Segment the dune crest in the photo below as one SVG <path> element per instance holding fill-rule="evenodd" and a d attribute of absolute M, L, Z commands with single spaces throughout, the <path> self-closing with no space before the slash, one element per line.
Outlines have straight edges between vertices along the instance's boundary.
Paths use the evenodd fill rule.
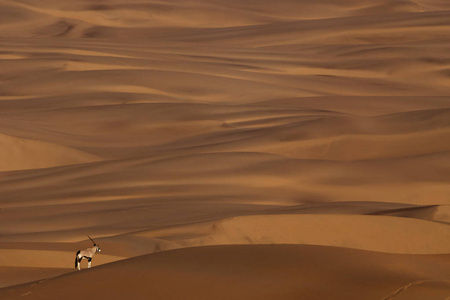
<path fill-rule="evenodd" d="M 392 253 L 413 254 L 447 254 L 450 250 L 449 245 L 442 242 L 441 238 L 446 239 L 450 234 L 450 229 L 448 225 L 414 220 L 407 218 L 378 217 L 339 215 L 316 215 L 297 215 L 253 216 L 241 217 L 223 221 L 213 225 L 212 233 L 208 236 L 185 241 L 181 241 L 181 245 L 192 245 L 241 244 L 304 244 L 333 246 Z"/>
<path fill-rule="evenodd" d="M 62 146 L 34 140 L 19 138 L 7 135 L 0 134 L 0 155 L 2 158 L 0 165 L 0 171 L 6 171 L 30 169 L 45 168 L 60 166 L 93 162 L 102 160 L 99 157 L 73 149 Z"/>
<path fill-rule="evenodd" d="M 63 296 L 68 299 L 95 299 L 100 292 L 103 297 L 114 299 L 132 296 L 137 299 L 156 297 L 163 299 L 177 299 L 181 293 L 184 299 L 209 299 L 220 297 L 227 299 L 297 299 L 302 296 L 311 299 L 391 299 L 397 295 L 414 295 L 425 298 L 445 296 L 448 285 L 448 256 L 423 256 L 399 255 L 317 246 L 279 245 L 253 245 L 249 246 L 219 246 L 190 248 L 142 256 L 94 268 L 88 271 L 74 272 L 35 283 L 0 289 L 0 297 L 11 299 L 21 299 L 25 296 L 29 299 L 39 299 L 44 296 L 48 299 L 59 299 Z M 411 292 L 415 288 L 421 288 L 418 293 Z M 323 283 L 324 279 L 327 284 L 325 289 Z M 123 285 L 128 287 L 125 292 Z"/>
<path fill-rule="evenodd" d="M 0 275 L 11 273 L 0 285 L 4 287 L 70 272 L 76 251 L 92 245 L 86 235 L 93 236 L 103 249 L 94 259 L 92 270 L 66 275 L 33 285 L 0 290 L 0 297 L 63 298 L 61 286 L 71 280 L 76 283 L 101 275 L 96 284 L 100 287 L 112 284 L 105 278 L 123 268 L 125 275 L 140 273 L 147 281 L 124 279 L 137 290 L 136 296 L 147 299 L 149 294 L 162 299 L 196 299 L 216 297 L 218 290 L 229 291 L 229 299 L 286 299 L 300 297 L 325 299 L 338 295 L 345 299 L 439 299 L 450 293 L 444 269 L 448 265 L 450 210 L 450 2 L 445 0 L 256 0 L 171 0 L 107 1 L 93 0 L 0 0 Z M 186 277 L 190 280 L 182 294 L 165 290 L 169 281 L 154 285 L 157 269 L 182 285 Z M 250 267 L 269 272 L 260 281 L 240 254 L 259 260 Z M 214 257 L 211 267 L 201 260 L 194 269 L 186 257 Z M 112 280 L 114 297 L 136 291 L 113 284 L 122 277 Z M 212 284 L 197 298 L 190 294 L 200 281 Z M 335 269 L 319 270 L 325 261 L 340 264 Z M 252 278 L 248 289 L 240 284 L 245 276 Z M 92 299 L 99 291 L 90 287 L 86 289 Z M 223 266 L 215 259 L 230 254 Z M 300 253 L 317 265 L 305 263 Z M 226 280 L 215 286 L 211 280 Z"/>

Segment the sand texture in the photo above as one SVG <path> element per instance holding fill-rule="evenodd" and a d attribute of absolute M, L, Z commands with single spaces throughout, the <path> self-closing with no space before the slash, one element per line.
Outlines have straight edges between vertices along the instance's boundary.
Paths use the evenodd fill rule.
<path fill-rule="evenodd" d="M 181 299 L 235 299 L 384 299 L 400 298 L 406 295 L 413 296 L 405 299 L 444 299 L 450 287 L 450 280 L 442 280 L 441 278 L 450 276 L 450 268 L 449 255 L 430 255 L 426 256 L 389 254 L 331 247 L 296 245 L 232 245 L 181 249 L 141 256 L 87 270 L 80 272 L 76 271 L 62 276 L 14 287 L 14 289 L 2 290 L 3 295 L 12 299 L 98 299 L 100 294 L 102 299 Z"/>
<path fill-rule="evenodd" d="M 41 0 L 0 0 L 0 299 L 122 299 L 129 294 L 139 299 L 441 299 L 450 296 L 450 0 L 279 0 L 178 0 L 164 1 L 142 0 Z M 93 237 L 103 250 L 93 258 L 93 269 L 74 272 L 75 252 L 93 245 L 85 235 Z"/>

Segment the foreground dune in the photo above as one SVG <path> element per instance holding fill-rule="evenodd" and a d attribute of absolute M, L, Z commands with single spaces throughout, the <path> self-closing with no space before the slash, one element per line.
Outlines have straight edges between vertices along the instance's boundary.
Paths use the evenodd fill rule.
<path fill-rule="evenodd" d="M 136 299 L 334 299 L 440 299 L 448 295 L 450 268 L 448 255 L 419 256 L 415 255 L 397 255 L 317 246 L 267 245 L 198 247 L 164 252 L 142 256 L 48 279 L 9 288 L 0 289 L 0 299 L 9 299 L 98 299 L 99 295 L 104 299 L 123 299 L 129 297 Z M 404 293 L 409 298 L 402 298 Z"/>
<path fill-rule="evenodd" d="M 40 278 L 45 278 L 52 277 L 66 273 L 72 270 L 71 269 L 65 268 L 60 269 L 58 268 L 46 268 L 18 267 L 9 267 L 1 266 L 0 271 L 1 283 L 2 287 L 15 285 L 18 283 L 26 282 L 30 282 Z"/>
<path fill-rule="evenodd" d="M 0 288 L 70 272 L 76 251 L 92 245 L 85 235 L 93 236 L 103 249 L 92 261 L 97 266 L 138 256 L 142 257 L 56 278 L 30 287 L 20 287 L 21 294 L 2 289 L 2 296 L 54 297 L 75 288 L 93 298 L 102 286 L 113 285 L 115 295 L 134 292 L 140 297 L 165 291 L 151 289 L 159 284 L 169 286 L 171 276 L 179 276 L 179 284 L 191 277 L 192 281 L 166 297 L 180 298 L 181 290 L 194 300 L 201 281 L 209 282 L 203 298 L 223 290 L 233 296 L 276 298 L 302 296 L 320 299 L 338 295 L 343 299 L 436 299 L 450 296 L 449 286 L 441 269 L 448 264 L 450 245 L 450 2 L 443 0 L 383 0 L 259 1 L 179 0 L 168 1 L 0 0 Z M 125 280 L 137 290 L 114 284 L 136 271 L 155 284 L 147 286 L 141 281 Z M 218 262 L 208 266 L 198 257 L 204 255 L 216 261 L 219 255 L 230 268 L 229 272 Z M 318 274 L 310 285 L 296 289 L 300 278 L 308 280 L 308 274 Z M 95 287 L 79 287 L 84 277 L 96 281 Z M 267 265 L 246 264 L 250 253 Z M 191 258 L 206 272 L 194 271 Z M 163 253 L 158 252 L 188 247 L 199 248 Z M 267 269 L 263 278 L 255 279 L 255 273 Z M 154 281 L 158 272 L 166 275 L 161 281 Z M 250 278 L 248 290 L 244 285 L 244 277 Z M 123 277 L 105 277 L 111 273 Z"/>

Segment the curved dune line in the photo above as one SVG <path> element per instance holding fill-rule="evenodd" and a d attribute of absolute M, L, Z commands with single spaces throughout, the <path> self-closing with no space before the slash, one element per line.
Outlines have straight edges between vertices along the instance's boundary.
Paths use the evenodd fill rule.
<path fill-rule="evenodd" d="M 72 252 L 61 251 L 39 250 L 9 249 L 0 249 L 0 266 L 15 267 L 25 267 L 48 268 L 73 268 L 75 256 L 78 249 L 76 249 Z M 97 253 L 93 259 L 93 265 L 99 265 L 123 259 L 123 257 L 115 256 L 99 253 Z M 83 260 L 82 264 L 85 263 Z"/>
<path fill-rule="evenodd" d="M 445 276 L 445 267 L 448 267 L 448 256 L 437 257 L 397 255 L 339 248 L 301 245 L 232 245 L 228 246 L 200 247 L 163 252 L 141 256 L 112 263 L 79 272 L 75 271 L 61 276 L 13 287 L 0 289 L 0 298 L 11 299 L 22 299 L 25 295 L 29 299 L 85 299 L 102 297 L 106 299 L 126 299 L 131 295 L 136 299 L 179 299 L 194 300 L 227 299 L 271 300 L 276 299 L 296 300 L 301 299 L 358 299 L 377 300 L 382 299 L 394 289 L 411 281 L 428 280 Z M 415 294 L 417 299 L 429 299 L 439 288 L 433 288 L 427 291 Z"/>
<path fill-rule="evenodd" d="M 450 145 L 444 141 L 450 133 L 447 128 L 442 128 L 435 130 L 431 130 L 413 133 L 393 134 L 386 135 L 376 134 L 352 134 L 335 136 L 328 138 L 324 138 L 308 140 L 300 140 L 293 142 L 285 142 L 280 145 L 259 145 L 258 149 L 265 149 L 266 152 L 300 158 L 310 158 L 325 159 L 349 161 L 379 159 L 413 156 L 441 152 L 450 151 Z"/>
<path fill-rule="evenodd" d="M 63 270 L 73 270 L 76 245 L 86 245 L 84 231 L 99 239 L 103 251 L 94 257 L 93 266 L 152 252 L 163 252 L 27 285 L 0 291 L 1 299 L 53 299 L 108 298 L 203 299 L 225 298 L 227 292 L 234 291 L 228 299 L 393 299 L 439 293 L 449 286 L 430 281 L 448 277 L 450 245 L 450 172 L 450 89 L 450 0 L 231 0 L 113 0 L 0 0 L 0 268 L 0 278 L 17 269 L 13 285 L 29 269 L 35 269 L 33 278 Z M 166 250 L 189 247 L 178 252 Z"/>
<path fill-rule="evenodd" d="M 412 254 L 441 254 L 450 252 L 450 244 L 441 242 L 450 239 L 450 226 L 438 223 L 415 219 L 380 216 L 336 215 L 316 215 L 265 215 L 237 217 L 217 222 L 212 226 L 208 235 L 202 237 L 178 241 L 175 243 L 184 247 L 189 246 L 232 244 L 302 244 L 332 246 L 391 253 Z"/>
<path fill-rule="evenodd" d="M 388 296 L 382 299 L 385 300 L 389 300 L 394 298 L 400 294 L 404 292 L 414 286 L 430 283 L 438 283 L 443 282 L 449 284 L 450 284 L 450 279 L 433 279 L 429 280 L 421 280 L 412 282 L 400 288 Z"/>
<path fill-rule="evenodd" d="M 44 168 L 66 165 L 100 161 L 101 159 L 97 156 L 63 146 L 35 140 L 20 138 L 2 134 L 0 134 L 0 154 L 2 158 L 2 161 L 0 165 L 0 171 L 21 170 L 25 169 Z"/>

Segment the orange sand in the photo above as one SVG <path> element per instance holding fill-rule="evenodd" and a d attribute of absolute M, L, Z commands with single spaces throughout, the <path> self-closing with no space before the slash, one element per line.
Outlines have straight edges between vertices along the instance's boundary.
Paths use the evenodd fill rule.
<path fill-rule="evenodd" d="M 450 296 L 449 274 L 441 270 L 449 263 L 450 233 L 450 2 L 445 0 L 418 0 L 224 1 L 212 0 L 174 1 L 0 0 L 0 288 L 0 298 L 17 297 L 19 291 L 31 299 L 41 294 L 46 299 L 59 299 L 72 288 L 93 298 L 104 293 L 102 286 L 112 285 L 114 296 L 132 292 L 138 299 L 160 294 L 168 299 L 201 299 L 219 295 L 231 300 L 238 296 L 248 299 L 286 299 L 303 295 L 309 299 L 350 299 L 354 297 L 368 299 L 443 299 Z M 71 272 L 76 251 L 92 245 L 85 235 L 90 235 L 102 246 L 102 252 L 94 257 L 92 270 L 65 275 L 34 286 L 26 285 L 16 289 L 9 286 Z M 311 286 L 297 283 L 315 273 Z M 171 288 L 170 278 L 178 278 L 180 289 Z M 93 287 L 79 288 L 83 281 L 93 279 Z M 212 266 L 201 260 L 202 255 L 212 255 Z M 261 264 L 247 265 L 247 258 L 254 256 Z M 143 280 L 126 277 L 141 272 Z M 150 253 L 189 247 L 193 248 L 154 254 Z M 244 247 L 237 244 L 265 244 Z M 116 284 L 126 276 L 125 285 Z M 340 262 L 334 268 L 328 262 Z"/>

